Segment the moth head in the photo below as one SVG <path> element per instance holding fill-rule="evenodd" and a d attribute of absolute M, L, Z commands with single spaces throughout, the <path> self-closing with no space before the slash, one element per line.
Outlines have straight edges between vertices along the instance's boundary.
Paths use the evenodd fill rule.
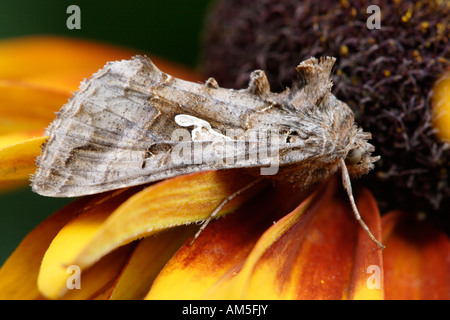
<path fill-rule="evenodd" d="M 358 128 L 355 132 L 353 138 L 346 149 L 345 162 L 350 176 L 355 178 L 365 174 L 372 170 L 376 161 L 380 159 L 380 156 L 371 156 L 375 149 L 373 145 L 368 142 L 371 138 L 371 134 L 363 131 L 362 129 Z"/>

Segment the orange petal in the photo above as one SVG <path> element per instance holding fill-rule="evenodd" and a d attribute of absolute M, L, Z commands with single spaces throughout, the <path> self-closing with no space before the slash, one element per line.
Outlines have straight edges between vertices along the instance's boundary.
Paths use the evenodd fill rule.
<path fill-rule="evenodd" d="M 87 197 L 70 204 L 57 212 L 43 222 L 26 236 L 25 238 L 4 264 L 0 270 L 0 300 L 7 299 L 37 299 L 42 297 L 37 288 L 37 278 L 41 262 L 45 252 L 53 239 L 61 228 L 74 217 L 80 207 L 82 207 L 91 199 Z"/>
<path fill-rule="evenodd" d="M 141 240 L 134 250 L 116 282 L 109 297 L 112 300 L 131 300 L 142 299 L 148 291 L 155 278 L 166 263 L 175 252 L 199 227 L 190 226 L 188 227 L 181 227 L 168 230 Z"/>
<path fill-rule="evenodd" d="M 97 42 L 54 36 L 31 36 L 0 41 L 0 79 L 20 80 L 35 84 L 44 85 L 49 87 L 73 91 L 77 90 L 80 82 L 104 66 L 106 62 L 129 58 L 139 52 L 128 49 Z M 152 58 L 160 69 L 180 78 L 193 81 L 200 80 L 199 76 L 190 70 L 159 58 Z"/>
<path fill-rule="evenodd" d="M 81 81 L 102 67 L 107 61 L 128 58 L 132 55 L 131 51 L 93 42 L 57 37 L 38 36 L 11 39 L 0 41 L 0 133 L 41 128 L 45 128 L 54 117 L 56 112 L 66 103 L 72 92 L 76 91 Z"/>
<path fill-rule="evenodd" d="M 355 220 L 347 198 L 343 193 L 337 191 L 337 181 L 331 180 L 326 186 L 325 190 L 320 189 L 291 213 L 279 221 L 264 233 L 250 254 L 242 270 L 218 296 L 225 298 L 268 299 L 383 299 L 383 281 L 381 252 Z M 362 217 L 377 238 L 380 238 L 379 214 L 374 200 L 369 192 L 364 189 L 357 193 L 357 204 Z M 375 280 L 373 273 L 375 269 Z"/>
<path fill-rule="evenodd" d="M 4 180 L 0 181 L 0 192 L 11 191 L 18 189 L 20 189 L 29 185 L 29 181 L 27 180 Z"/>
<path fill-rule="evenodd" d="M 2 142 L 9 141 L 9 145 L 4 147 L 0 147 L 0 180 L 17 180 L 22 179 L 27 180 L 31 174 L 35 171 L 36 167 L 35 161 L 40 152 L 42 144 L 46 141 L 47 137 L 34 137 L 15 143 L 13 142 L 18 138 L 15 134 L 8 137 L 4 136 L 0 137 L 0 143 Z M 35 134 L 31 133 L 29 134 L 32 136 Z M 22 137 L 24 136 L 20 135 L 18 136 Z"/>
<path fill-rule="evenodd" d="M 71 92 L 67 90 L 64 91 L 30 84 L 26 82 L 6 80 L 0 80 L 0 133 L 7 133 L 12 131 L 44 129 L 55 116 L 55 112 L 59 110 L 67 101 L 71 95 Z"/>
<path fill-rule="evenodd" d="M 305 193 L 288 186 L 266 189 L 232 214 L 211 223 L 200 235 L 191 246 L 188 241 L 167 264 L 156 279 L 146 299 L 204 299 L 212 298 L 210 291 L 228 281 L 241 269 L 248 255 L 262 233 L 278 219 L 292 210 L 305 197 Z"/>
<path fill-rule="evenodd" d="M 31 77 L 63 72 L 70 73 L 74 72 L 77 73 L 80 68 L 88 72 L 85 77 L 95 72 L 108 61 L 125 58 L 129 58 L 134 52 L 127 49 L 85 40 L 81 40 L 55 36 L 32 36 L 27 37 L 7 39 L 0 42 L 0 78 L 7 79 L 23 80 Z"/>
<path fill-rule="evenodd" d="M 73 92 L 77 90 L 82 80 L 89 77 L 100 69 L 109 61 L 127 59 L 138 53 L 131 50 L 84 40 L 71 39 L 62 37 L 38 36 L 12 39 L 0 41 L 0 133 L 46 127 L 51 120 L 55 117 L 54 113 L 64 105 Z M 201 78 L 189 69 L 156 57 L 152 57 L 156 65 L 161 69 L 186 80 L 197 81 Z"/>
<path fill-rule="evenodd" d="M 450 264 L 450 242 L 447 235 L 424 221 L 415 221 L 411 216 L 399 211 L 393 211 L 382 217 L 383 237 L 387 248 L 383 251 L 384 262 L 386 299 L 396 300 L 401 299 L 415 300 L 434 299 L 443 299 L 448 300 L 450 296 L 450 280 L 449 276 Z"/>

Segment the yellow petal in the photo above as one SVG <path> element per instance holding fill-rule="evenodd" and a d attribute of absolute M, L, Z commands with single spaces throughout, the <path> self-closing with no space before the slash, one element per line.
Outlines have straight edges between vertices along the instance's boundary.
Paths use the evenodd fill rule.
<path fill-rule="evenodd" d="M 76 258 L 73 263 L 83 266 L 90 266 L 102 256 L 120 246 L 139 238 L 153 234 L 168 228 L 206 219 L 209 215 L 223 200 L 234 192 L 246 185 L 256 178 L 244 175 L 239 171 L 212 171 L 181 176 L 160 182 L 149 187 L 130 198 L 116 210 L 111 215 Z M 218 217 L 233 211 L 252 194 L 250 192 L 240 197 L 236 198 L 221 210 Z"/>
<path fill-rule="evenodd" d="M 67 281 L 70 275 L 66 272 L 68 267 L 74 265 L 82 272 L 85 271 L 83 267 L 71 262 L 81 249 L 82 250 L 109 215 L 120 203 L 130 196 L 131 190 L 127 190 L 111 198 L 108 194 L 96 197 L 84 206 L 75 207 L 71 206 L 76 217 L 64 226 L 54 238 L 44 255 L 41 264 L 37 283 L 39 290 L 44 296 L 52 299 L 61 298 L 68 290 Z M 72 295 L 76 293 L 78 295 L 89 296 L 95 293 L 92 289 L 97 284 L 95 277 L 89 276 L 94 279 L 93 283 L 86 284 L 82 287 L 88 290 L 87 294 L 81 289 L 79 294 L 77 291 L 72 291 Z M 126 258 L 120 253 L 120 257 L 118 265 L 111 266 L 112 274 L 116 276 L 120 271 Z M 111 263 L 110 257 L 102 261 L 105 269 L 109 268 L 106 262 Z M 113 281 L 110 270 L 102 270 L 107 273 L 108 281 Z M 100 290 L 106 283 L 102 283 L 96 290 Z M 94 274 L 101 271 L 95 269 Z M 84 274 L 81 275 L 85 278 Z"/>
<path fill-rule="evenodd" d="M 17 144 L 22 142 L 26 140 L 32 139 L 36 137 L 41 137 L 44 130 L 40 129 L 39 130 L 29 131 L 31 130 L 25 131 L 21 131 L 15 132 L 8 134 L 0 135 L 0 149 L 2 149 L 11 145 Z"/>
<path fill-rule="evenodd" d="M 83 198 L 71 204 L 60 210 L 47 219 L 27 235 L 10 257 L 9 257 L 0 270 L 0 300 L 7 299 L 37 299 L 42 297 L 37 288 L 37 278 L 41 262 L 45 252 L 53 239 L 62 227 L 75 216 L 78 211 L 77 209 L 87 203 L 90 198 Z"/>
<path fill-rule="evenodd" d="M 432 100 L 433 110 L 433 118 L 435 127 L 438 129 L 438 136 L 445 141 L 450 142 L 450 71 L 448 71 L 438 79 L 434 85 L 433 90 Z"/>
<path fill-rule="evenodd" d="M 18 135 L 0 136 L 0 143 L 6 144 L 6 146 L 0 148 L 0 180 L 17 180 L 22 179 L 27 180 L 32 173 L 34 173 L 36 166 L 35 162 L 36 158 L 40 153 L 41 145 L 46 141 L 47 137 L 36 137 L 25 140 L 21 140 L 20 142 L 15 142 L 19 139 L 24 138 L 25 135 Z"/>
<path fill-rule="evenodd" d="M 53 298 L 61 297 L 67 290 L 65 285 L 67 277 L 66 270 L 61 266 L 77 265 L 81 270 L 85 270 L 107 254 L 124 245 L 136 239 L 153 234 L 170 227 L 205 219 L 224 198 L 254 179 L 239 172 L 228 171 L 226 172 L 207 172 L 182 176 L 160 182 L 149 187 L 127 200 L 111 214 L 113 205 L 119 203 L 125 195 L 119 195 L 101 205 L 85 212 L 64 227 L 57 235 L 46 253 L 42 263 L 38 284 L 41 291 L 44 295 Z M 247 197 L 240 197 L 223 208 L 219 216 L 234 210 Z"/>
<path fill-rule="evenodd" d="M 280 186 L 275 188 L 267 188 L 261 192 L 232 214 L 211 223 L 200 235 L 191 246 L 189 241 L 174 255 L 157 277 L 146 299 L 208 299 L 215 298 L 209 293 L 212 289 L 220 287 L 236 274 L 242 267 L 248 255 L 263 232 L 272 225 L 275 221 L 289 212 L 305 197 L 305 193 L 296 188 L 288 186 Z"/>
<path fill-rule="evenodd" d="M 362 230 L 355 220 L 347 199 L 343 193 L 337 192 L 336 181 L 332 180 L 324 189 L 319 189 L 314 196 L 308 199 L 290 214 L 279 221 L 265 232 L 253 249 L 240 273 L 222 288 L 212 294 L 217 298 L 240 299 L 383 299 L 383 283 L 381 251 Z M 357 198 L 357 204 L 363 218 L 371 229 L 380 239 L 379 214 L 374 201 L 369 192 L 363 190 Z M 372 283 L 373 269 L 377 272 L 375 276 L 376 283 Z"/>
<path fill-rule="evenodd" d="M 62 296 L 57 297 L 66 300 L 84 300 L 96 298 L 107 288 L 111 287 L 111 285 L 116 280 L 134 247 L 132 243 L 130 245 L 122 247 L 100 259 L 95 265 L 88 269 L 83 271 L 79 274 L 76 273 L 79 267 L 75 265 L 64 266 L 66 279 L 65 286 L 66 293 Z M 74 286 L 78 280 L 79 287 Z M 55 296 L 50 298 L 57 298 Z"/>
<path fill-rule="evenodd" d="M 116 282 L 109 297 L 112 300 L 129 300 L 142 299 L 146 294 L 155 278 L 166 263 L 175 252 L 198 228 L 194 226 L 181 227 L 168 230 L 141 240 L 134 250 Z"/>

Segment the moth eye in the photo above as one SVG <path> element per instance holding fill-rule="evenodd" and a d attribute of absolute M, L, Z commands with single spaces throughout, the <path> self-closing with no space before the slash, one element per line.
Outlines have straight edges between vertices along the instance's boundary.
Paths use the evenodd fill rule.
<path fill-rule="evenodd" d="M 362 153 L 360 149 L 359 148 L 355 148 L 355 149 L 350 150 L 347 155 L 345 161 L 350 164 L 356 164 L 360 162 L 362 157 Z"/>

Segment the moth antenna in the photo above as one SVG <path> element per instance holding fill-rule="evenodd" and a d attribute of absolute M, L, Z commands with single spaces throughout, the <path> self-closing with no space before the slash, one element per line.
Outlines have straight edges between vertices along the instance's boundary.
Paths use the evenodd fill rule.
<path fill-rule="evenodd" d="M 235 192 L 222 201 L 220 204 L 210 215 L 202 224 L 200 228 L 194 236 L 192 240 L 189 245 L 192 245 L 201 233 L 211 221 L 220 211 L 226 204 L 243 193 L 247 190 L 251 188 L 264 179 L 261 177 L 248 184 Z"/>
<path fill-rule="evenodd" d="M 385 247 L 385 246 L 378 241 L 373 235 L 366 224 L 365 223 L 362 219 L 357 208 L 352 191 L 351 183 L 346 164 L 345 163 L 344 159 L 341 159 L 342 180 L 343 184 L 344 187 L 348 195 L 352 209 L 356 219 L 363 229 L 364 229 L 371 239 L 373 241 L 382 249 L 386 248 Z"/>

